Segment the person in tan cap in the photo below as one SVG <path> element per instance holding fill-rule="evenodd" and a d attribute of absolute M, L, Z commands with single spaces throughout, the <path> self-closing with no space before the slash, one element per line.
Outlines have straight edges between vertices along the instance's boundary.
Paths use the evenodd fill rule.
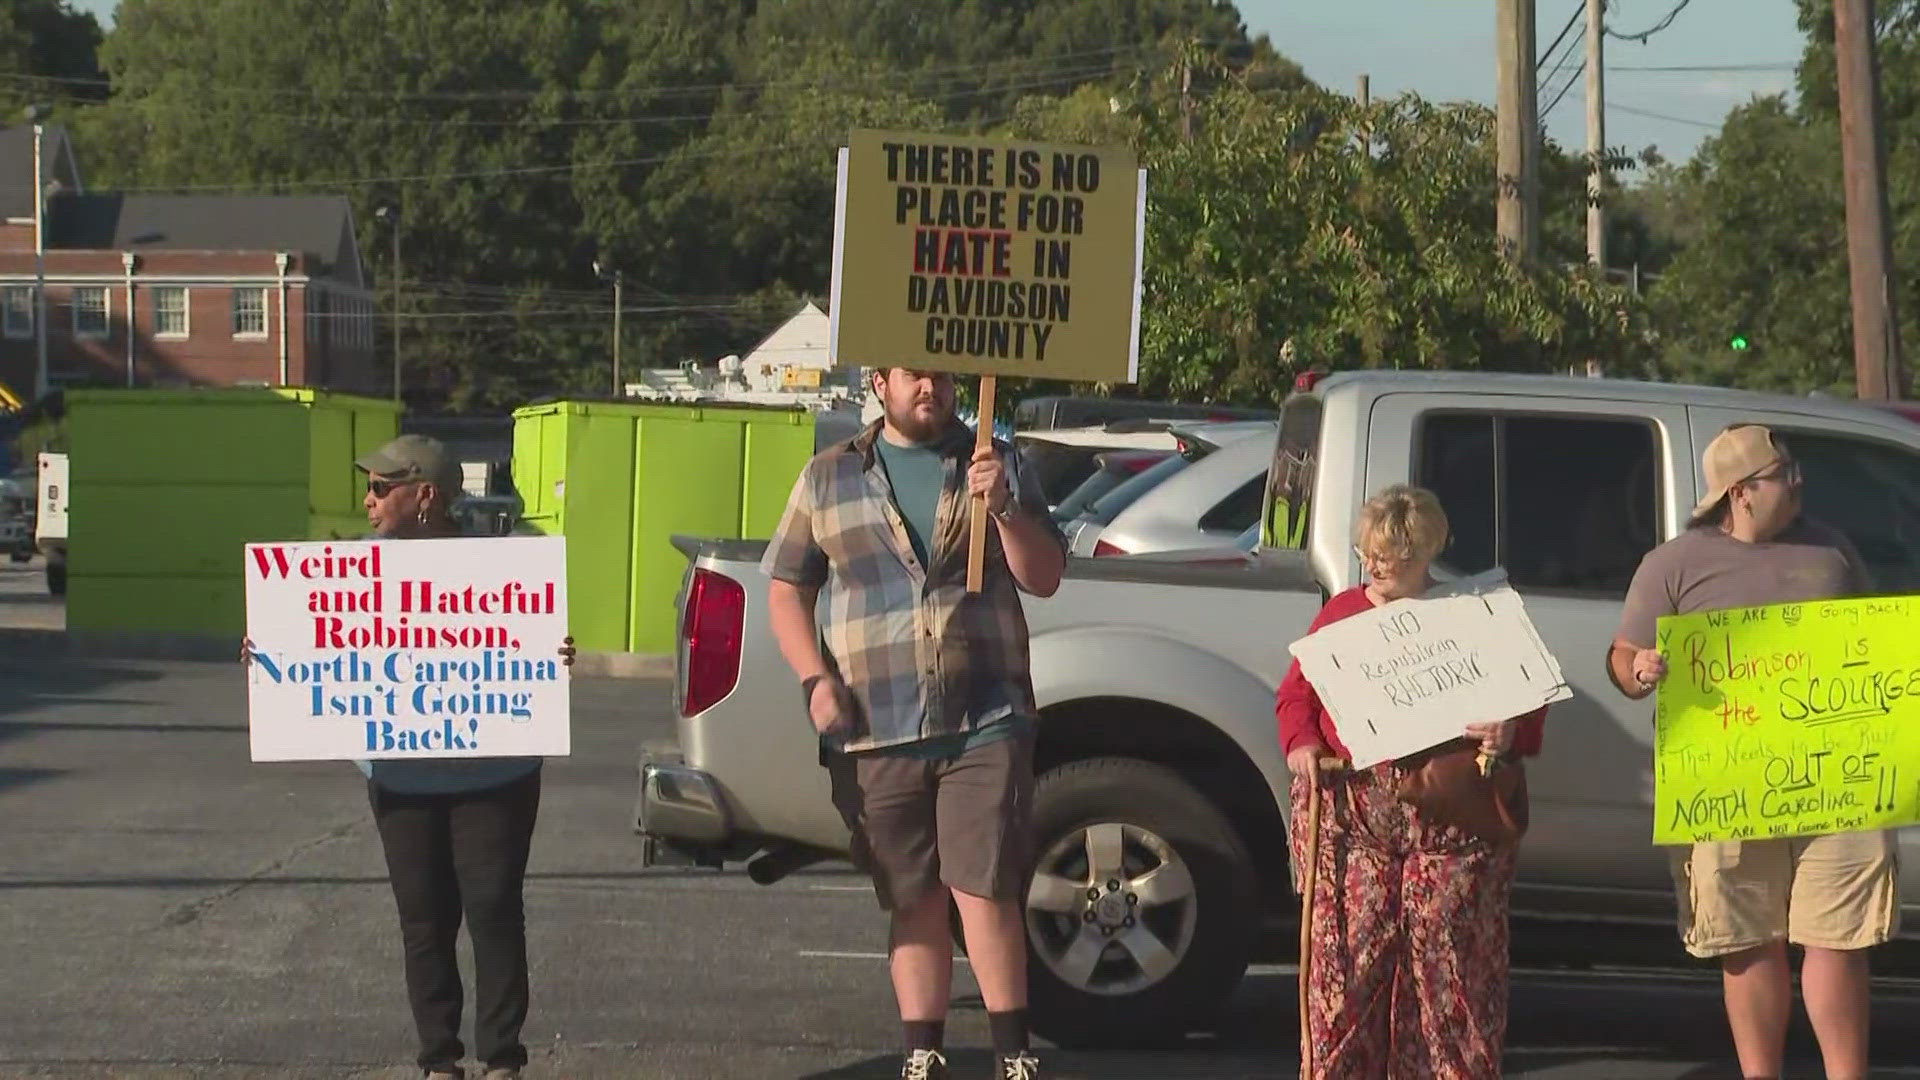
<path fill-rule="evenodd" d="M 1806 1006 L 1831 1079 L 1865 1077 L 1868 1071 L 1869 950 L 1897 932 L 1899 905 L 1895 837 L 1889 830 L 1806 837 L 1701 843 L 1671 848 L 1682 941 L 1693 956 L 1721 960 L 1725 1006 L 1744 1078 L 1779 1077 L 1793 998 L 1789 942 L 1805 951 L 1801 980 Z M 1687 530 L 1645 555 L 1631 584 L 1607 666 L 1614 684 L 1630 699 L 1646 698 L 1667 674 L 1668 660 L 1656 646 L 1656 620 L 1664 616 L 1864 595 L 1872 591 L 1860 559 L 1844 535 L 1802 517 L 1800 468 L 1772 431 L 1757 425 L 1736 425 L 1716 436 L 1702 456 L 1707 485 Z"/>

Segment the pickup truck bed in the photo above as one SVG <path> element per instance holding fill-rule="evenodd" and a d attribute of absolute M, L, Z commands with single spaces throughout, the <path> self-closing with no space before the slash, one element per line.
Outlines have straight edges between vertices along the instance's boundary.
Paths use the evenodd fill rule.
<path fill-rule="evenodd" d="M 1027 600 L 1036 695 L 1042 711 L 1036 801 L 1039 859 L 1027 900 L 1034 1029 L 1057 1043 L 1114 1045 L 1174 1035 L 1213 1012 L 1243 974 L 1261 920 L 1296 912 L 1286 841 L 1287 773 L 1274 730 L 1273 695 L 1288 663 L 1287 643 L 1302 635 L 1326 596 L 1361 580 L 1349 534 L 1365 496 L 1393 482 L 1418 482 L 1439 491 L 1456 533 L 1438 571 L 1465 574 L 1503 564 L 1575 694 L 1550 712 L 1544 754 L 1529 765 L 1533 825 L 1522 847 L 1515 910 L 1558 920 L 1672 927 L 1673 907 L 1666 852 L 1651 845 L 1651 706 L 1620 697 L 1603 670 L 1626 581 L 1644 550 L 1683 527 L 1699 487 L 1698 448 L 1732 420 L 1755 419 L 1802 439 L 1811 510 L 1850 532 L 1888 591 L 1920 592 L 1920 427 L 1890 412 L 1847 403 L 1596 380 L 1496 375 L 1362 372 L 1337 376 L 1288 400 L 1270 481 L 1269 536 L 1290 538 L 1236 565 L 1186 565 L 1179 555 L 1074 560 L 1054 597 Z M 769 881 L 813 860 L 844 857 L 848 837 L 831 804 L 812 732 L 767 625 L 760 542 L 677 540 L 688 561 L 678 668 L 679 744 L 643 756 L 638 817 L 648 859 L 744 860 L 756 880 Z M 1846 484 L 1854 445 L 1889 459 L 1915 478 L 1894 504 L 1916 508 L 1856 517 L 1843 491 L 1820 503 L 1816 484 Z M 1920 928 L 1920 835 L 1902 833 L 1909 932 Z M 1506 491 L 1533 473 L 1559 478 L 1560 486 Z M 1143 913 L 1137 923 L 1104 921 L 1129 904 Z M 1124 895 L 1122 907 L 1100 903 L 1110 885 Z"/>

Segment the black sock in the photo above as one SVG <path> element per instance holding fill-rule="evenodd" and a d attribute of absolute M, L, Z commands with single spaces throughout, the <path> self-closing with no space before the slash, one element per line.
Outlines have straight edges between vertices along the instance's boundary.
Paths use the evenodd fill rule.
<path fill-rule="evenodd" d="M 910 1052 L 914 1050 L 941 1050 L 943 1046 L 945 1021 L 941 1020 L 913 1021 L 909 1020 L 903 1022 L 906 1049 Z"/>
<path fill-rule="evenodd" d="M 988 1016 L 993 1045 L 997 1055 L 1010 1056 L 1029 1048 L 1029 1040 L 1026 1010 L 1023 1008 L 1004 1012 L 989 1012 Z"/>

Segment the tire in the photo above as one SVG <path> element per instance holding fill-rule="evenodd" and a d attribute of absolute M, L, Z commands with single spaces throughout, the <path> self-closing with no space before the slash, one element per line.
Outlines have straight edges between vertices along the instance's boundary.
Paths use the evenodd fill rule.
<path fill-rule="evenodd" d="M 11 562 L 18 564 L 30 562 L 33 556 L 32 552 L 18 551 L 9 552 Z"/>
<path fill-rule="evenodd" d="M 1204 795 L 1172 769 L 1136 759 L 1109 757 L 1071 763 L 1047 773 L 1036 784 L 1034 818 L 1037 862 L 1025 898 L 1029 977 L 1029 1017 L 1034 1032 L 1064 1048 L 1149 1047 L 1178 1042 L 1193 1028 L 1212 1020 L 1245 974 L 1258 924 L 1258 885 L 1250 857 L 1225 815 Z"/>
<path fill-rule="evenodd" d="M 67 567 L 64 553 L 56 552 L 48 556 L 46 567 L 46 577 L 48 590 L 51 595 L 62 596 L 66 593 L 67 579 Z"/>

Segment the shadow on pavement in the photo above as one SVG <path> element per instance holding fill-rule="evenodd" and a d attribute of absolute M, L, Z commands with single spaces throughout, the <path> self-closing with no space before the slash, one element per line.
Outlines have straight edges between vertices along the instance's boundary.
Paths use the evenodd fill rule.
<path fill-rule="evenodd" d="M 1503 1076 L 1609 1078 L 1639 1076 L 1658 1066 L 1657 1076 L 1679 1080 L 1739 1079 L 1723 1017 L 1717 979 L 1692 972 L 1515 972 Z M 1167 1049 L 1098 1051 L 1039 1049 L 1049 1078 L 1121 1080 L 1224 1080 L 1241 1077 L 1297 1077 L 1298 1003 L 1294 974 L 1268 971 L 1249 975 L 1215 1031 Z M 1911 991 L 1876 993 L 1872 1033 L 1876 1069 L 1912 1076 L 1916 1058 L 1907 1034 L 1920 1019 L 1920 996 Z M 1818 1048 L 1803 1014 L 1799 1014 L 1788 1036 L 1789 1076 L 1820 1076 Z M 807 1074 L 807 1080 L 891 1080 L 899 1075 L 900 1061 L 896 1055 L 880 1055 L 850 1066 Z M 983 1051 L 958 1050 L 950 1056 L 954 1076 L 988 1076 L 992 1057 Z M 951 1016 L 979 1012 L 978 998 L 957 998 Z"/>
<path fill-rule="evenodd" d="M 0 744 L 45 730 L 78 729 L 100 726 L 35 719 L 31 720 L 10 719 L 12 715 L 73 704 L 93 703 L 102 700 L 103 691 L 131 683 L 150 682 L 160 677 L 157 673 L 128 665 L 63 657 L 43 656 L 30 654 L 0 656 Z M 64 775 L 64 770 L 26 767 L 0 768 L 0 792 Z M 145 704 L 128 698 L 129 707 Z"/>

